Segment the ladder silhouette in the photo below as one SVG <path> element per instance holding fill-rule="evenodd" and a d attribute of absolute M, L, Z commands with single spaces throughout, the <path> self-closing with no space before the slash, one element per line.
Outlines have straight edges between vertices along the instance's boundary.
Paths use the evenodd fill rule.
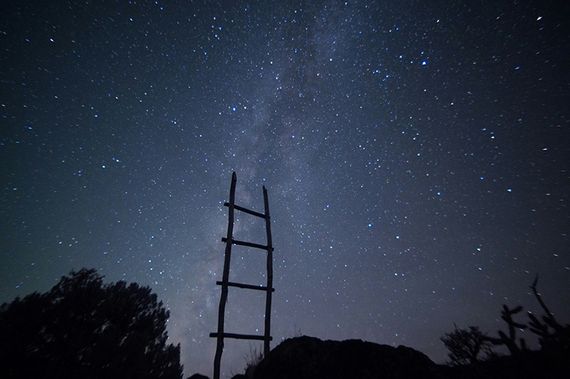
<path fill-rule="evenodd" d="M 216 284 L 221 286 L 221 293 L 218 316 L 218 325 L 217 332 L 210 333 L 210 337 L 217 338 L 217 342 L 216 351 L 214 359 L 214 379 L 220 379 L 220 370 L 221 358 L 224 346 L 224 338 L 228 338 L 254 340 L 260 340 L 264 341 L 264 357 L 267 357 L 270 350 L 270 342 L 272 338 L 270 334 L 272 293 L 275 289 L 272 287 L 273 277 L 273 260 L 272 256 L 273 250 L 271 232 L 271 224 L 267 189 L 263 185 L 264 213 L 260 213 L 237 205 L 235 203 L 235 193 L 237 178 L 236 173 L 232 172 L 229 201 L 224 203 L 224 206 L 228 207 L 228 221 L 227 236 L 221 240 L 226 243 L 224 258 L 224 263 L 222 281 L 217 281 Z M 224 322 L 225 308 L 227 300 L 229 287 L 234 287 L 253 290 L 265 291 L 266 295 L 266 300 L 264 324 L 264 335 L 255 335 L 232 333 L 228 333 L 224 331 Z M 267 285 L 263 286 L 233 282 L 229 281 L 231 254 L 232 245 L 244 246 L 259 249 L 266 251 Z M 234 214 L 235 209 L 236 210 L 265 220 L 266 234 L 267 241 L 266 245 L 255 243 L 237 240 L 233 238 Z"/>

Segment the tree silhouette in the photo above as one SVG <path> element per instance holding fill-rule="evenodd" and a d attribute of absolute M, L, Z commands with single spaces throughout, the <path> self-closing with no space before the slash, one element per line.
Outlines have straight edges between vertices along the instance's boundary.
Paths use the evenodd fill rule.
<path fill-rule="evenodd" d="M 455 326 L 455 330 L 453 332 L 447 333 L 441 338 L 441 340 L 449 351 L 448 356 L 452 365 L 460 365 L 473 364 L 479 361 L 480 354 L 484 352 L 488 357 L 491 353 L 491 344 L 485 334 L 480 331 L 478 327 L 470 326 L 469 330 L 465 329 L 460 329 Z"/>
<path fill-rule="evenodd" d="M 179 362 L 180 347 L 167 343 L 166 323 L 169 314 L 148 287 L 142 287 L 134 283 L 128 285 L 123 281 L 104 285 L 101 276 L 92 269 L 83 269 L 62 278 L 50 291 L 44 294 L 35 293 L 0 306 L 0 378 L 11 378 L 182 378 L 182 368 Z"/>

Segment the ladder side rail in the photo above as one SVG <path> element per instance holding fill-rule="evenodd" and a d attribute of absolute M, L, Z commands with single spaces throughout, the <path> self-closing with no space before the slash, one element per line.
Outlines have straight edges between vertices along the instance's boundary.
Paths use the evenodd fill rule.
<path fill-rule="evenodd" d="M 224 256 L 224 262 L 221 293 L 218 315 L 218 323 L 217 342 L 214 363 L 214 379 L 220 379 L 220 372 L 221 358 L 224 346 L 223 337 L 224 339 L 224 316 L 228 293 L 228 286 L 231 256 L 231 252 L 234 220 L 235 193 L 237 178 L 235 171 L 232 175 L 230 190 L 228 210 L 228 216 L 227 241 Z"/>
<path fill-rule="evenodd" d="M 273 251 L 271 231 L 271 222 L 269 208 L 269 203 L 267 190 L 265 186 L 263 186 L 264 207 L 266 228 L 267 248 L 267 259 L 266 263 L 267 273 L 267 288 L 273 288 Z M 270 344 L 271 338 L 270 334 L 271 320 L 272 291 L 266 291 L 265 323 L 264 328 L 264 357 L 267 358 L 270 350 Z"/>

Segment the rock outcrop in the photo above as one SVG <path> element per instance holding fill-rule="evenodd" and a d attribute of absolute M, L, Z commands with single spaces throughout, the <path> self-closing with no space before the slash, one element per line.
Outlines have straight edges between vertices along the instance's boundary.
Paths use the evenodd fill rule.
<path fill-rule="evenodd" d="M 267 358 L 261 361 L 255 369 L 253 379 L 345 379 L 349 378 L 370 379 L 379 379 L 438 378 L 438 366 L 434 363 L 424 354 L 411 348 L 403 346 L 395 347 L 357 340 L 335 341 L 323 341 L 317 338 L 304 336 L 286 340 L 272 350 Z"/>

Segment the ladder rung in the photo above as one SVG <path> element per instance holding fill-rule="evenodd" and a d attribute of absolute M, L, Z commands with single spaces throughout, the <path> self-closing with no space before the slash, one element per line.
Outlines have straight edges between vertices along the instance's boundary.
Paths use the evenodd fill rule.
<path fill-rule="evenodd" d="M 224 338 L 242 339 L 259 340 L 264 340 L 268 339 L 270 341 L 272 340 L 272 336 L 266 337 L 262 335 L 249 335 L 245 334 L 227 333 L 223 333 L 222 336 Z M 214 333 L 210 333 L 209 337 L 217 338 L 220 334 L 216 332 Z"/>
<path fill-rule="evenodd" d="M 256 248 L 269 251 L 269 250 L 273 251 L 273 248 L 268 247 L 268 246 L 255 243 L 248 242 L 232 239 L 231 238 L 231 243 L 235 245 L 239 245 L 244 246 Z M 222 241 L 222 242 L 226 242 L 229 240 L 223 236 Z"/>
<path fill-rule="evenodd" d="M 266 218 L 266 215 L 259 212 L 254 211 L 234 204 L 234 209 L 241 211 L 248 214 L 262 218 Z M 226 202 L 225 201 L 224 206 L 229 207 L 230 203 Z"/>
<path fill-rule="evenodd" d="M 235 282 L 227 282 L 226 285 L 229 286 L 247 289 L 258 290 L 267 291 L 267 287 L 265 286 L 260 286 L 248 284 L 239 283 Z M 219 285 L 224 285 L 224 282 L 220 281 L 217 281 L 216 284 Z M 276 290 L 273 288 L 271 288 L 271 292 L 273 292 Z"/>

